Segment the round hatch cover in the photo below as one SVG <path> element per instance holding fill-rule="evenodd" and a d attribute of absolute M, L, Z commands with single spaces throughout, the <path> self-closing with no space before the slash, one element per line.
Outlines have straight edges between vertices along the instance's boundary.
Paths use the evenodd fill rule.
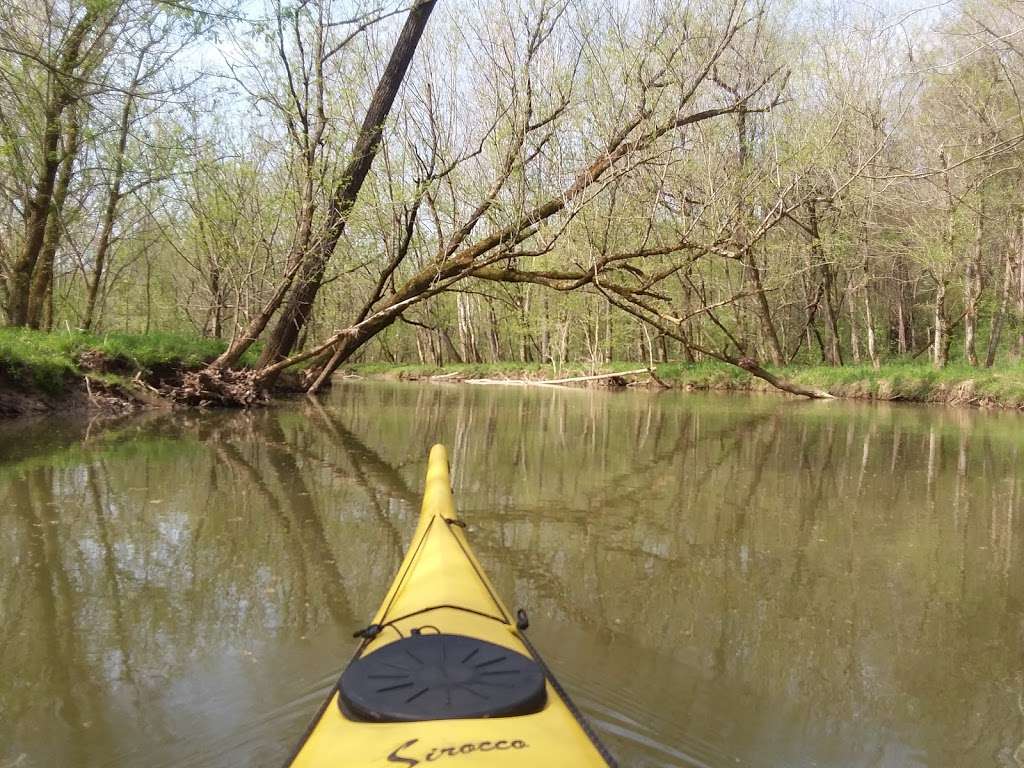
<path fill-rule="evenodd" d="M 420 634 L 401 639 L 354 661 L 344 672 L 339 682 L 340 698 L 344 712 L 353 719 L 380 722 L 406 722 L 445 719 L 503 717 L 530 714 L 541 710 L 546 702 L 545 676 L 539 665 L 528 657 L 498 645 L 466 636 L 453 634 Z"/>

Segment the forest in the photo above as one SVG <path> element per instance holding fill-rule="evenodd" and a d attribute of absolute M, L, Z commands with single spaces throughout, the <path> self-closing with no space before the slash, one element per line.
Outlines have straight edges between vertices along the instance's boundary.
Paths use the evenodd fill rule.
<path fill-rule="evenodd" d="M 299 366 L 304 388 L 316 392 L 339 367 L 358 361 L 442 364 L 448 362 L 721 362 L 796 394 L 817 397 L 827 393 L 793 382 L 785 371 L 800 364 L 879 367 L 893 362 L 1017 368 L 1024 353 L 1024 6 L 1014 0 L 846 3 L 793 0 L 443 0 L 7 0 L 0 8 L 0 308 L 9 326 L 65 333 L 179 333 L 223 342 L 205 370 L 209 382 L 245 366 L 254 385 L 269 385 L 284 370 Z"/>

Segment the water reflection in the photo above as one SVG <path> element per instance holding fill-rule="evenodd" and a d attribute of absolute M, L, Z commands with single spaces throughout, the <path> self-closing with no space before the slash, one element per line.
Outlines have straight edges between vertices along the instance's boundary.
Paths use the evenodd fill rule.
<path fill-rule="evenodd" d="M 529 606 L 538 643 L 627 766 L 1024 766 L 1024 680 L 1021 539 L 1023 420 L 1012 415 L 720 397 L 368 383 L 343 385 L 326 400 L 249 413 L 161 414 L 103 428 L 54 422 L 0 426 L 0 628 L 0 766 L 276 766 L 300 732 L 352 647 L 348 635 L 374 611 L 411 533 L 428 446 L 439 439 L 452 448 L 455 487 L 476 547 L 509 602 Z"/>

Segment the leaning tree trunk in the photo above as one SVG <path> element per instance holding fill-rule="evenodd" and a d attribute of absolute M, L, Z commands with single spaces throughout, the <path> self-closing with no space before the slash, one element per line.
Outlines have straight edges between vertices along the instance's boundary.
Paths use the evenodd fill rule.
<path fill-rule="evenodd" d="M 714 350 L 693 345 L 682 332 L 682 323 L 674 327 L 661 318 L 651 314 L 641 305 L 634 303 L 627 299 L 617 297 L 607 290 L 597 286 L 610 305 L 615 306 L 666 335 L 692 347 L 703 355 L 740 368 L 768 383 L 779 390 L 811 399 L 834 399 L 833 395 L 827 391 L 804 386 L 798 383 L 780 377 L 767 370 L 755 359 L 743 353 L 738 357 L 723 350 Z"/>
<path fill-rule="evenodd" d="M 336 189 L 327 212 L 324 237 L 314 250 L 306 254 L 295 285 L 261 354 L 258 367 L 265 368 L 289 356 L 308 320 L 328 263 L 345 229 L 348 217 L 379 148 L 385 123 L 435 4 L 436 0 L 419 0 L 409 14 L 372 98 L 357 138 L 351 158 L 342 175 L 342 181 Z"/>
<path fill-rule="evenodd" d="M 317 207 L 313 185 L 315 169 L 312 156 L 305 156 L 304 177 L 301 200 L 297 216 L 296 233 L 290 248 L 286 262 L 286 270 L 271 296 L 248 321 L 244 329 L 234 334 L 226 350 L 211 363 L 209 367 L 215 369 L 223 369 L 236 365 L 243 355 L 262 334 L 285 298 L 302 263 L 303 255 L 308 251 L 312 236 L 313 223 Z"/>

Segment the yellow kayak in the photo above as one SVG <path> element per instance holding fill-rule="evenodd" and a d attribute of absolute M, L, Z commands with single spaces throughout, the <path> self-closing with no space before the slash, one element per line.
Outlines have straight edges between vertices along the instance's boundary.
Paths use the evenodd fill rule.
<path fill-rule="evenodd" d="M 455 768 L 499 767 L 561 768 L 617 765 L 526 638 L 527 617 L 521 610 L 515 618 L 500 600 L 469 546 L 463 524 L 456 515 L 451 491 L 447 456 L 443 445 L 431 449 L 421 513 L 417 529 L 398 573 L 372 623 L 356 636 L 363 638 L 358 650 L 286 765 L 295 768 L 359 768 L 375 766 L 450 764 Z"/>

